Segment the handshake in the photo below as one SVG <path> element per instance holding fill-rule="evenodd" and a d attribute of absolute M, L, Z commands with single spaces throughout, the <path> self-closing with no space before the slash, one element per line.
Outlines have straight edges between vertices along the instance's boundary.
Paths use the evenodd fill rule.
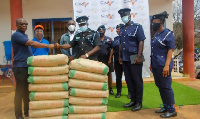
<path fill-rule="evenodd" d="M 60 44 L 58 43 L 54 43 L 56 44 L 49 44 L 48 47 L 49 49 L 60 48 Z"/>

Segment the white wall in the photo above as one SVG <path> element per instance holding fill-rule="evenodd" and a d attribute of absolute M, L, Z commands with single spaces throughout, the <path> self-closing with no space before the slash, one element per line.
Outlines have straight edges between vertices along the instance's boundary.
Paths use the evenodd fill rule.
<path fill-rule="evenodd" d="M 150 13 L 151 17 L 152 15 L 160 13 L 164 11 L 168 11 L 167 12 L 169 15 L 169 17 L 166 21 L 166 27 L 170 29 L 171 30 L 173 30 L 173 17 L 172 2 L 174 0 L 149 0 L 149 5 Z"/>
<path fill-rule="evenodd" d="M 73 1 L 71 0 L 23 0 L 23 16 L 27 21 L 29 23 L 27 32 L 29 39 L 31 39 L 33 38 L 32 25 L 32 19 L 52 18 L 73 18 Z"/>
<path fill-rule="evenodd" d="M 5 64 L 7 64 L 3 62 L 3 58 L 5 55 L 3 43 L 3 41 L 10 40 L 11 40 L 11 29 L 10 31 L 11 27 L 10 12 L 10 0 L 0 0 L 0 65 Z"/>

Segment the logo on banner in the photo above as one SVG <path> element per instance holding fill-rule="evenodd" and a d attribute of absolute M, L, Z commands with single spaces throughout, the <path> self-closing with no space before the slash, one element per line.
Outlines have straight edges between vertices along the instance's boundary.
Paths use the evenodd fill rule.
<path fill-rule="evenodd" d="M 137 0 L 124 0 L 124 3 L 131 3 L 132 5 L 136 4 L 134 3 L 137 2 Z"/>
<path fill-rule="evenodd" d="M 105 1 L 100 1 L 100 4 L 103 5 L 107 5 L 111 6 L 114 2 L 114 0 L 108 0 L 107 2 Z"/>
<path fill-rule="evenodd" d="M 86 8 L 89 4 L 89 2 L 85 3 L 87 2 L 83 2 L 81 3 L 75 3 L 76 6 L 84 6 Z"/>
<path fill-rule="evenodd" d="M 108 30 L 110 30 L 112 33 L 114 31 L 115 27 L 109 27 Z"/>
<path fill-rule="evenodd" d="M 135 13 L 131 12 L 131 15 L 134 19 L 136 17 L 137 13 Z"/>
<path fill-rule="evenodd" d="M 107 18 L 111 19 L 115 18 L 115 15 L 113 14 L 110 14 L 106 15 L 101 15 L 102 18 Z"/>

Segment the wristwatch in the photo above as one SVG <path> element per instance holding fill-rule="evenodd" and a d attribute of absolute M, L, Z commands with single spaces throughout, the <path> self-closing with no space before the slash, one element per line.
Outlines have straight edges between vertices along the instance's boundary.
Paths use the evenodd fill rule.
<path fill-rule="evenodd" d="M 89 56 L 86 52 L 85 56 L 88 58 Z"/>

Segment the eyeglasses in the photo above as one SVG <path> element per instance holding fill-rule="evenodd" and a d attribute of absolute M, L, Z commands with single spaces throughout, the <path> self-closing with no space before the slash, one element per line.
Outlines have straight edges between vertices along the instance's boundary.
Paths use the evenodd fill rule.
<path fill-rule="evenodd" d="M 26 25 L 27 27 L 28 23 L 19 23 L 21 26 Z"/>

